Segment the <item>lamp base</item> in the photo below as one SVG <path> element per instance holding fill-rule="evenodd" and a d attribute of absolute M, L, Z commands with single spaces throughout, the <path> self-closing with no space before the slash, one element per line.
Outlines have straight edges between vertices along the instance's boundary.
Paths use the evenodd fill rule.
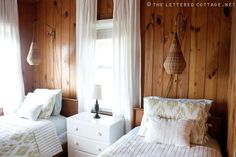
<path fill-rule="evenodd" d="M 97 114 L 95 115 L 94 116 L 95 119 L 100 119 L 101 117 Z"/>
<path fill-rule="evenodd" d="M 99 119 L 100 117 L 98 113 L 99 109 L 98 99 L 97 101 L 96 99 L 96 103 L 94 109 L 95 107 L 95 113 L 96 113 L 94 117 L 95 119 Z"/>

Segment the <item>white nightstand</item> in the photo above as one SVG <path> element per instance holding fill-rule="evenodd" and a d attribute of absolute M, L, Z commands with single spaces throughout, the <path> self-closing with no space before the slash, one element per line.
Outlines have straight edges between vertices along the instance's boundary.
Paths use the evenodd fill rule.
<path fill-rule="evenodd" d="M 83 112 L 76 115 L 67 118 L 67 126 L 68 148 L 68 156 L 71 157 L 93 157 L 97 155 L 107 148 L 109 146 L 112 144 L 122 136 L 124 131 L 124 121 L 122 118 L 102 115 L 100 119 L 95 119 L 93 118 L 94 114 L 85 112 Z"/>

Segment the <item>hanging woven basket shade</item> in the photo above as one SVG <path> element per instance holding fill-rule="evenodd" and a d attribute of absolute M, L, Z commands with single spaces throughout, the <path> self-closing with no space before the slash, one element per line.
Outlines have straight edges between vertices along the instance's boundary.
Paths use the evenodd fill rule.
<path fill-rule="evenodd" d="M 36 42 L 32 41 L 31 43 L 29 53 L 28 51 L 27 62 L 31 65 L 39 65 L 41 62 L 40 51 L 38 47 Z"/>
<path fill-rule="evenodd" d="M 181 74 L 185 68 L 186 67 L 186 63 L 184 57 L 182 53 L 181 47 L 177 36 L 177 34 L 175 31 L 173 39 L 171 44 L 170 51 L 164 63 L 164 67 L 167 73 L 170 74 Z"/>

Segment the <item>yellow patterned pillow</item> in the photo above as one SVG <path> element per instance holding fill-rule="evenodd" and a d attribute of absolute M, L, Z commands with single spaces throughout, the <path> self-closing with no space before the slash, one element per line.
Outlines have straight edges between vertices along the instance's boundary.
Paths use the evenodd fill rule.
<path fill-rule="evenodd" d="M 34 93 L 37 97 L 38 98 L 38 102 L 42 102 L 40 103 L 43 104 L 42 110 L 41 111 L 39 115 L 39 119 L 48 119 L 50 117 L 54 107 L 55 103 L 55 96 L 54 94 L 50 94 Z"/>
<path fill-rule="evenodd" d="M 201 99 L 173 99 L 157 97 L 147 97 L 145 98 L 144 99 L 144 115 L 142 120 L 140 129 L 138 134 L 141 136 L 145 136 L 147 129 L 148 116 L 158 116 L 166 118 L 177 119 L 193 120 L 194 122 L 194 126 L 191 133 L 191 143 L 199 144 L 203 144 L 205 140 L 205 135 L 207 131 L 206 123 L 208 116 L 208 112 L 213 101 L 209 100 Z"/>

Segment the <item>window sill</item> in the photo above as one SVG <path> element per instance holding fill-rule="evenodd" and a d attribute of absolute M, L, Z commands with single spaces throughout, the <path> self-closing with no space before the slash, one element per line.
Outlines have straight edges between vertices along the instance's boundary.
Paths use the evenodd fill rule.
<path fill-rule="evenodd" d="M 105 115 L 112 116 L 112 112 L 110 111 L 99 110 L 99 112 L 98 113 L 102 115 Z M 95 113 L 95 110 L 93 109 L 92 108 L 91 113 Z"/>

